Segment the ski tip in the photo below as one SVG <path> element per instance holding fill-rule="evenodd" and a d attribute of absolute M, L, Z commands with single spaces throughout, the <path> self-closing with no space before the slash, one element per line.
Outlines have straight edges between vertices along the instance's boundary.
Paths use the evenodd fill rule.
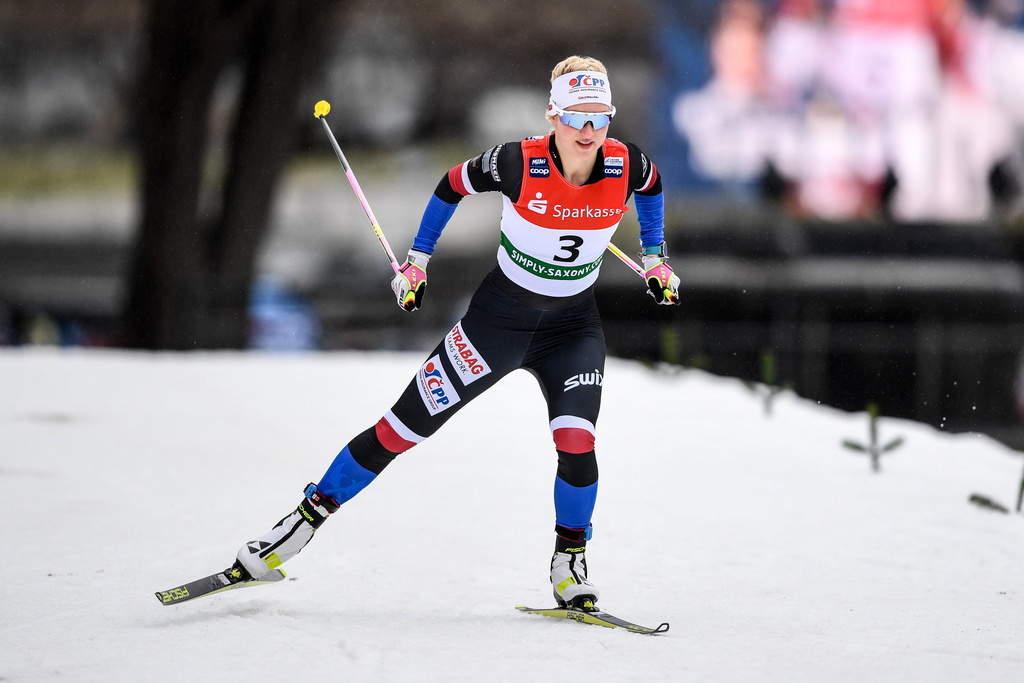
<path fill-rule="evenodd" d="M 165 606 L 174 604 L 183 601 L 188 600 L 191 596 L 186 586 L 181 586 L 176 588 L 165 591 L 157 591 L 154 593 L 159 602 Z"/>

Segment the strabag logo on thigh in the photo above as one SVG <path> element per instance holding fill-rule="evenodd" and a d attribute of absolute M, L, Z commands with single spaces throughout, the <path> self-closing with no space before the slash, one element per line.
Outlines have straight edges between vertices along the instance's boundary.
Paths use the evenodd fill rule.
<path fill-rule="evenodd" d="M 439 355 L 435 355 L 424 363 L 419 370 L 417 376 L 419 392 L 424 403 L 431 415 L 435 415 L 449 408 L 459 402 L 460 398 L 449 379 L 441 363 Z"/>
<path fill-rule="evenodd" d="M 445 347 L 449 360 L 462 381 L 464 386 L 492 372 L 490 368 L 468 338 L 461 327 L 461 323 L 457 323 L 445 338 Z"/>

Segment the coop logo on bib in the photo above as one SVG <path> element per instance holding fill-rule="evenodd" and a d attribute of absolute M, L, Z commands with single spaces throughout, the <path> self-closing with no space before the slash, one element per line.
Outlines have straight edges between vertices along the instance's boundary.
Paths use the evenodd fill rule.
<path fill-rule="evenodd" d="M 468 385 L 491 372 L 490 368 L 468 338 L 461 327 L 461 323 L 457 323 L 445 337 L 445 349 L 452 365 L 464 385 Z"/>
<path fill-rule="evenodd" d="M 458 403 L 460 398 L 454 387 L 443 368 L 439 355 L 435 355 L 424 363 L 419 370 L 417 376 L 418 386 L 421 397 L 429 413 L 435 415 Z"/>
<path fill-rule="evenodd" d="M 604 173 L 605 177 L 621 177 L 624 172 L 624 157 L 607 157 L 604 161 Z"/>

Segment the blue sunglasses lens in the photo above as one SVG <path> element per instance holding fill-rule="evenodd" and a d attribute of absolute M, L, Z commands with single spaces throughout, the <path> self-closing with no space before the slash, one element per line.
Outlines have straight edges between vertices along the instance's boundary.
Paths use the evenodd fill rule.
<path fill-rule="evenodd" d="M 587 123 L 592 123 L 595 130 L 600 129 L 609 125 L 611 120 L 611 116 L 607 114 L 600 114 L 576 112 L 565 112 L 558 117 L 562 123 L 578 130 L 582 130 Z"/>

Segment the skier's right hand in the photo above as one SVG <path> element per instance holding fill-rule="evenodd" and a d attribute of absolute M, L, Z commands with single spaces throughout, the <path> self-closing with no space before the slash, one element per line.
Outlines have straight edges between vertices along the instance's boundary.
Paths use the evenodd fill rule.
<path fill-rule="evenodd" d="M 391 280 L 391 286 L 396 296 L 397 302 L 400 307 L 409 312 L 417 310 L 421 307 L 427 281 L 426 268 L 431 255 L 412 249 L 408 253 L 407 260 Z"/>

